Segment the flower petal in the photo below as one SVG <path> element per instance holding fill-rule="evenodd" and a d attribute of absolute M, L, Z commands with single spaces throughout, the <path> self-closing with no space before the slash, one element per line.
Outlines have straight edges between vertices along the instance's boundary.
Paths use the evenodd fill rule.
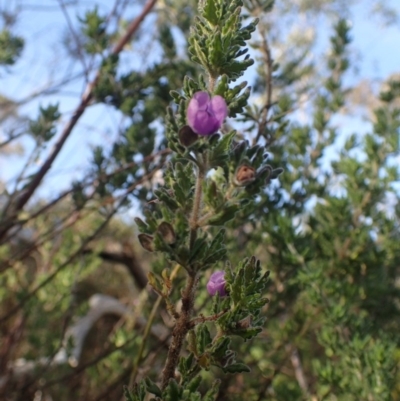
<path fill-rule="evenodd" d="M 218 95 L 214 96 L 211 100 L 209 109 L 214 115 L 220 124 L 221 126 L 228 114 L 228 108 L 227 106 L 224 98 Z"/>
<path fill-rule="evenodd" d="M 208 93 L 203 91 L 199 91 L 201 92 L 196 92 L 193 97 L 192 100 L 194 99 L 198 102 L 197 103 L 198 110 L 206 110 L 210 101 L 210 98 Z"/>
<path fill-rule="evenodd" d="M 195 133 L 199 135 L 209 135 L 218 131 L 227 115 L 228 109 L 224 98 L 218 95 L 211 99 L 208 93 L 204 91 L 200 91 L 195 93 L 189 103 L 187 111 L 187 120 L 188 124 Z"/>
<path fill-rule="evenodd" d="M 226 285 L 225 278 L 224 279 L 225 272 L 223 271 L 217 271 L 211 275 L 209 280 L 207 284 L 207 290 L 211 296 L 214 296 L 218 292 L 219 296 L 223 296 L 227 295 L 225 285 Z"/>
<path fill-rule="evenodd" d="M 189 118 L 188 120 L 194 132 L 195 132 L 200 135 L 208 135 L 216 131 L 213 131 L 215 124 L 215 118 L 210 118 L 209 112 L 205 111 L 197 111 L 197 112 L 194 119 L 193 120 L 193 124 L 191 124 Z"/>

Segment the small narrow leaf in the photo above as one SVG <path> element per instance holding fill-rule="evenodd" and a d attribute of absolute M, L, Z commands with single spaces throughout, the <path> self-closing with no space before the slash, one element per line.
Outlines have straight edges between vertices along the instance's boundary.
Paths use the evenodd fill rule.
<path fill-rule="evenodd" d="M 230 365 L 223 368 L 221 369 L 226 373 L 235 373 L 250 372 L 251 370 L 246 364 L 242 363 L 234 363 Z"/>
<path fill-rule="evenodd" d="M 161 389 L 149 378 L 147 377 L 144 379 L 145 381 L 147 391 L 157 396 L 157 397 L 161 397 L 162 395 Z"/>

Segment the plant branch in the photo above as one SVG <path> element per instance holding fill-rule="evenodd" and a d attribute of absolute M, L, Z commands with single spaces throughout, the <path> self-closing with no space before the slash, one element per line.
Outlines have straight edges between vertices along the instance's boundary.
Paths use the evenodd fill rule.
<path fill-rule="evenodd" d="M 130 386 L 134 384 L 138 373 L 139 365 L 143 359 L 143 355 L 147 339 L 152 328 L 153 322 L 160 304 L 163 297 L 160 295 L 154 304 L 150 314 L 143 334 L 142 341 L 140 345 L 140 348 L 137 354 L 136 361 L 135 359 L 133 370 L 131 375 Z M 170 279 L 173 280 L 179 270 L 180 265 L 176 265 L 174 269 L 171 274 Z"/>
<path fill-rule="evenodd" d="M 39 284 L 29 293 L 14 307 L 10 310 L 4 315 L 0 317 L 0 322 L 2 323 L 6 321 L 15 313 L 28 302 L 30 298 L 34 296 L 38 291 L 44 287 L 49 283 L 81 253 L 87 245 L 91 241 L 96 237 L 107 224 L 116 211 L 116 210 L 111 213 L 99 227 L 89 236 L 84 240 L 79 248 L 62 264 L 51 274 L 44 280 Z"/>
<path fill-rule="evenodd" d="M 64 128 L 62 133 L 49 156 L 35 175 L 30 184 L 16 201 L 15 206 L 14 213 L 17 213 L 22 209 L 32 196 L 51 167 L 54 161 L 60 152 L 78 121 L 92 100 L 93 96 L 93 91 L 96 86 L 97 85 L 101 75 L 101 71 L 99 68 L 93 81 L 88 84 L 80 103 L 67 124 Z M 152 9 L 156 3 L 157 0 L 148 0 L 139 16 L 131 22 L 125 34 L 121 38 L 111 52 L 110 56 L 118 55 L 136 32 L 142 22 Z M 9 222 L 0 232 L 0 238 L 2 238 L 12 226 L 13 224 Z"/>
<path fill-rule="evenodd" d="M 193 203 L 192 214 L 190 220 L 190 237 L 189 241 L 191 250 L 197 237 L 197 230 L 199 226 L 199 218 L 201 206 L 202 197 L 202 193 L 203 187 L 202 189 L 205 173 L 205 167 L 203 163 L 199 163 L 197 173 L 195 190 Z"/>
<path fill-rule="evenodd" d="M 173 330 L 171 344 L 169 348 L 166 363 L 162 373 L 162 389 L 166 388 L 169 382 L 169 380 L 175 376 L 175 370 L 178 363 L 184 339 L 190 328 L 190 319 L 193 308 L 194 300 L 194 295 L 198 280 L 198 278 L 192 275 L 188 275 L 187 283 L 182 296 L 182 310 Z"/>
<path fill-rule="evenodd" d="M 269 44 L 264 27 L 260 23 L 260 32 L 262 39 L 262 47 L 263 53 L 264 63 L 266 70 L 265 72 L 267 89 L 266 97 L 266 101 L 263 110 L 261 114 L 261 119 L 258 123 L 258 129 L 257 134 L 253 142 L 253 146 L 258 143 L 260 139 L 264 134 L 265 128 L 267 124 L 269 111 L 272 105 L 272 80 L 273 62 L 270 48 Z M 267 141 L 266 147 L 268 146 L 270 141 Z"/>
<path fill-rule="evenodd" d="M 91 249 L 85 249 L 82 254 L 94 254 L 102 259 L 102 260 L 110 262 L 122 264 L 126 266 L 139 289 L 144 289 L 146 286 L 148 281 L 145 273 L 138 259 L 134 253 L 133 249 L 125 249 L 121 252 L 115 252 L 103 251 L 97 252 Z"/>

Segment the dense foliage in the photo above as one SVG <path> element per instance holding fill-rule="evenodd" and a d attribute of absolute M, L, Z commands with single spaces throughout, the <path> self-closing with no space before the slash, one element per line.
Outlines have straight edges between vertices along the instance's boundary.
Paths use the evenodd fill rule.
<path fill-rule="evenodd" d="M 295 2 L 264 0 L 205 0 L 197 4 L 174 1 L 158 4 L 152 0 L 139 8 L 117 0 L 111 9 L 59 2 L 70 28 L 63 41 L 65 54 L 86 84 L 74 110 L 45 96 L 63 96 L 59 88 L 76 89 L 75 77 L 57 76 L 57 81 L 23 100 L 11 99 L 1 92 L 9 77 L 19 74 L 17 68 L 29 43 L 16 29 L 18 10 L 1 10 L 0 43 L 0 149 L 3 169 L 17 159 L 15 180 L 0 183 L 0 376 L 0 399 L 9 400 L 244 400 L 304 400 L 373 401 L 400 400 L 400 274 L 399 185 L 400 81 L 396 75 L 382 82 L 379 94 L 370 93 L 368 132 L 343 133 L 337 120 L 346 115 L 355 121 L 351 100 L 355 90 L 346 83 L 351 65 L 351 29 L 339 1 Z M 50 194 L 37 196 L 71 136 L 87 132 L 79 122 L 97 108 L 114 116 L 109 143 L 96 139 L 89 167 Z M 330 12 L 330 45 L 318 63 L 310 57 L 314 48 L 306 33 L 291 43 L 277 17 L 290 20 L 294 13 L 310 18 Z M 205 99 L 210 120 L 205 129 L 195 118 L 206 109 L 192 99 Z M 216 291 L 208 280 L 212 273 L 224 271 L 225 284 Z M 27 115 L 22 105 L 39 100 L 37 116 Z M 143 64 L 137 63 L 138 49 L 144 49 Z M 151 42 L 157 46 L 153 54 L 146 50 Z"/>

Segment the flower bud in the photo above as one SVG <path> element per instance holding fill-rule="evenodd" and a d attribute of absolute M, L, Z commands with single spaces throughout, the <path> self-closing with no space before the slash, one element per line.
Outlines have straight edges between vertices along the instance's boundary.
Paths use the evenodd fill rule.
<path fill-rule="evenodd" d="M 207 284 L 207 290 L 210 295 L 213 296 L 217 293 L 222 297 L 227 295 L 226 286 L 226 282 L 224 277 L 225 273 L 224 271 L 217 271 L 211 275 L 209 280 Z"/>
<path fill-rule="evenodd" d="M 144 249 L 150 252 L 154 252 L 153 236 L 143 233 L 141 234 L 139 234 L 138 237 L 140 243 Z"/>
<path fill-rule="evenodd" d="M 168 245 L 173 245 L 176 241 L 176 237 L 175 232 L 171 224 L 167 222 L 163 222 L 158 226 L 157 230 L 161 235 L 163 239 Z"/>
<path fill-rule="evenodd" d="M 199 137 L 198 136 L 192 129 L 190 126 L 186 125 L 179 130 L 178 135 L 180 144 L 184 146 L 185 147 L 189 147 L 197 141 Z"/>
<path fill-rule="evenodd" d="M 256 170 L 252 167 L 248 165 L 240 165 L 236 170 L 234 178 L 234 184 L 238 186 L 245 186 L 253 182 L 256 178 Z"/>

